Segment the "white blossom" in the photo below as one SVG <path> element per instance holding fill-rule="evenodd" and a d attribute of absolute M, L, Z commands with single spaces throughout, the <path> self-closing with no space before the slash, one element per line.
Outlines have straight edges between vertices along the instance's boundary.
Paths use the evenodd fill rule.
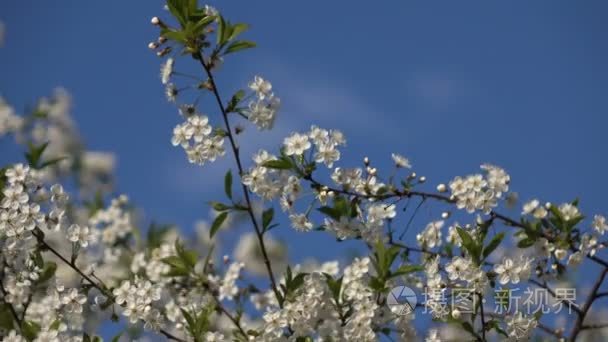
<path fill-rule="evenodd" d="M 411 165 L 409 159 L 401 155 L 393 153 L 391 156 L 396 166 L 400 168 L 411 168 Z"/>
<path fill-rule="evenodd" d="M 593 229 L 599 233 L 601 235 L 603 235 L 608 228 L 608 224 L 605 217 L 601 215 L 595 215 L 592 224 Z"/>
<path fill-rule="evenodd" d="M 517 312 L 516 314 L 507 316 L 505 320 L 507 327 L 506 331 L 511 339 L 518 341 L 524 341 L 529 339 L 532 333 L 533 329 L 537 326 L 538 322 L 532 317 L 528 317 L 524 316 L 521 312 Z"/>
<path fill-rule="evenodd" d="M 296 230 L 306 232 L 306 231 L 310 231 L 313 227 L 313 226 L 312 222 L 310 222 L 305 214 L 291 214 L 289 217 L 292 223 L 292 225 Z"/>
<path fill-rule="evenodd" d="M 289 156 L 293 155 L 298 156 L 303 154 L 306 150 L 310 149 L 311 145 L 308 136 L 301 134 L 297 133 L 293 133 L 290 137 L 285 138 L 284 142 L 285 154 Z"/>
<path fill-rule="evenodd" d="M 174 64 L 175 62 L 173 58 L 169 57 L 161 67 L 161 80 L 162 84 L 166 85 L 169 81 L 173 71 Z"/>
<path fill-rule="evenodd" d="M 437 246 L 441 246 L 442 242 L 442 234 L 441 229 L 444 225 L 444 221 L 440 220 L 439 221 L 435 221 L 428 224 L 424 230 L 419 234 L 416 237 L 419 245 L 429 248 L 433 248 Z"/>

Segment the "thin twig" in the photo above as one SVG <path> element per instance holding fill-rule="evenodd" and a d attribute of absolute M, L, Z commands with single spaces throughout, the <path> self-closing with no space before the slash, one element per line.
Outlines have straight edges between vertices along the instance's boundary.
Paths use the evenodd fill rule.
<path fill-rule="evenodd" d="M 240 157 L 240 153 L 231 128 L 227 113 L 224 106 L 212 73 L 210 69 L 204 60 L 202 53 L 198 52 L 193 54 L 193 57 L 199 61 L 206 73 L 218 106 L 221 112 L 233 154 L 238 168 L 239 176 L 241 179 L 244 173 Z M 252 204 L 247 186 L 241 182 L 242 188 L 246 203 L 246 209 L 249 215 L 255 230 L 256 234 L 263 257 L 265 266 L 270 280 L 272 289 L 281 308 L 283 305 L 283 301 L 277 285 L 265 244 L 263 234 L 264 234 L 257 221 L 254 213 Z"/>
<path fill-rule="evenodd" d="M 18 314 L 12 304 L 10 303 L 6 300 L 7 294 L 7 293 L 1 281 L 0 282 L 0 291 L 2 292 L 3 298 L 4 303 L 8 306 L 9 310 L 11 313 L 18 326 L 19 330 L 21 330 L 22 322 Z"/>
<path fill-rule="evenodd" d="M 37 239 L 39 243 L 43 246 L 62 261 L 73 270 L 77 273 L 92 286 L 98 290 L 114 303 L 115 303 L 115 299 L 113 295 L 107 292 L 107 290 L 101 287 L 81 270 L 75 265 L 69 261 L 62 255 L 45 241 L 43 235 L 37 232 L 39 231 L 34 231 L 33 234 Z M 160 329 L 159 332 L 170 340 L 182 342 L 187 342 L 179 337 L 177 337 L 163 329 Z"/>
<path fill-rule="evenodd" d="M 608 273 L 608 268 L 604 268 L 600 275 L 593 286 L 592 290 L 579 315 L 574 325 L 574 327 L 570 337 L 570 341 L 575 341 L 578 335 L 582 329 L 584 320 L 591 307 L 593 303 L 597 298 L 597 294 L 599 289 L 605 278 Z"/>

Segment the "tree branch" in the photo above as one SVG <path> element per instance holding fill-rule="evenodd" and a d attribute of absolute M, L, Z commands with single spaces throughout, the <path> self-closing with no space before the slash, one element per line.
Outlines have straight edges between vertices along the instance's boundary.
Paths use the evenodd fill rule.
<path fill-rule="evenodd" d="M 193 57 L 199 61 L 206 73 L 210 83 L 215 98 L 218 106 L 222 114 L 223 119 L 233 154 L 238 168 L 239 176 L 241 180 L 244 173 L 240 157 L 240 153 L 231 128 L 227 113 L 224 106 L 212 73 L 208 65 L 205 63 L 204 58 L 201 52 L 193 53 Z M 270 280 L 272 289 L 281 308 L 283 305 L 283 301 L 277 285 L 265 244 L 262 231 L 255 217 L 248 189 L 241 181 L 242 188 L 246 203 L 246 209 L 249 215 L 251 221 L 254 227 L 255 231 L 263 257 L 265 266 Z"/>
<path fill-rule="evenodd" d="M 597 294 L 602 283 L 608 273 L 608 268 L 604 268 L 600 275 L 597 279 L 588 298 L 583 307 L 581 312 L 577 318 L 576 322 L 575 322 L 573 330 L 570 337 L 570 341 L 574 341 L 582 329 L 584 320 L 592 305 L 594 301 L 598 298 Z"/>
<path fill-rule="evenodd" d="M 78 274 L 92 286 L 98 290 L 105 296 L 115 304 L 115 299 L 113 294 L 107 292 L 107 290 L 101 287 L 81 270 L 73 263 L 68 260 L 63 256 L 56 250 L 45 241 L 43 235 L 37 231 L 34 231 L 33 234 L 37 239 L 38 243 L 43 246 L 67 265 Z M 187 342 L 180 338 L 173 335 L 165 330 L 161 329 L 160 328 L 159 332 L 170 340 L 182 342 Z"/>

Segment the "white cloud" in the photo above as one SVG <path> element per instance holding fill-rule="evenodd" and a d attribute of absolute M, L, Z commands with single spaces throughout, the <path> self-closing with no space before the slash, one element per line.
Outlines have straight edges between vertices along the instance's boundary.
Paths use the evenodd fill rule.
<path fill-rule="evenodd" d="M 431 109 L 443 109 L 452 105 L 460 99 L 468 94 L 470 90 L 470 84 L 449 74 L 434 72 L 422 72 L 420 71 L 413 74 L 407 81 L 407 86 L 406 90 L 410 96 Z"/>

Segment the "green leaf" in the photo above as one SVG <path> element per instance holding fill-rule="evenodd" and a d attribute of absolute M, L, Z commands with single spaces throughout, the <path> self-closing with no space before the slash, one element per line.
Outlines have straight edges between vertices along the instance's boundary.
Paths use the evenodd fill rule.
<path fill-rule="evenodd" d="M 262 226 L 264 231 L 266 231 L 268 228 L 273 219 L 274 215 L 274 208 L 269 208 L 263 212 L 262 217 Z"/>
<path fill-rule="evenodd" d="M 336 302 L 340 302 L 340 296 L 343 277 L 337 279 L 333 279 L 333 277 L 328 274 L 324 274 L 326 278 L 327 284 L 332 294 L 333 298 Z"/>
<path fill-rule="evenodd" d="M 232 199 L 232 189 L 233 179 L 232 175 L 231 170 L 228 170 L 225 175 L 224 180 L 224 189 L 226 194 L 229 199 Z"/>
<path fill-rule="evenodd" d="M 326 206 L 322 206 L 324 207 L 317 208 L 318 211 L 332 218 L 337 221 L 340 219 L 341 215 L 341 213 L 335 209 L 331 207 Z"/>
<path fill-rule="evenodd" d="M 217 216 L 214 220 L 211 227 L 210 232 L 210 238 L 214 238 L 213 237 L 226 219 L 228 214 L 228 212 L 223 212 Z"/>
<path fill-rule="evenodd" d="M 181 268 L 173 267 L 173 265 L 169 271 L 170 272 L 165 273 L 164 276 L 171 277 L 185 277 L 189 276 L 190 272 L 186 269 L 185 268 Z"/>
<path fill-rule="evenodd" d="M 488 245 L 484 248 L 483 253 L 483 257 L 484 259 L 488 257 L 499 245 L 501 243 L 505 236 L 505 232 L 500 232 L 494 236 Z"/>
<path fill-rule="evenodd" d="M 150 250 L 158 247 L 162 244 L 164 236 L 170 231 L 172 225 L 166 224 L 158 224 L 153 221 L 148 229 L 147 238 L 147 245 Z"/>
<path fill-rule="evenodd" d="M 404 265 L 400 267 L 396 270 L 396 271 L 390 274 L 390 278 L 391 278 L 415 272 L 423 271 L 424 267 L 420 265 Z"/>
<path fill-rule="evenodd" d="M 112 338 L 111 342 L 119 342 L 121 335 L 122 337 L 123 332 L 120 332 L 120 333 L 116 335 Z"/>
<path fill-rule="evenodd" d="M 13 317 L 10 311 L 9 304 L 2 304 L 0 307 L 0 327 L 8 331 L 12 330 L 13 326 Z"/>
<path fill-rule="evenodd" d="M 238 23 L 234 25 L 233 24 L 231 34 L 228 39 L 230 41 L 232 41 L 234 39 L 243 32 L 247 30 L 248 30 L 249 26 L 248 24 L 242 23 Z"/>
<path fill-rule="evenodd" d="M 56 263 L 51 261 L 49 261 L 45 263 L 43 270 L 39 277 L 37 281 L 38 284 L 41 284 L 47 281 L 53 277 L 56 271 L 57 267 Z"/>
<path fill-rule="evenodd" d="M 194 267 L 196 263 L 198 258 L 198 254 L 194 251 L 186 250 L 183 245 L 178 241 L 180 240 L 176 240 L 175 246 L 177 254 L 177 255 L 181 260 L 186 267 L 191 270 L 195 268 Z"/>
<path fill-rule="evenodd" d="M 219 46 L 225 42 L 224 37 L 226 29 L 226 22 L 222 15 L 218 15 L 218 28 L 216 36 L 216 41 Z"/>
<path fill-rule="evenodd" d="M 224 56 L 225 55 L 236 52 L 246 49 L 248 49 L 256 47 L 256 43 L 249 41 L 235 41 L 228 46 L 224 52 Z"/>
<path fill-rule="evenodd" d="M 183 31 L 178 31 L 166 29 L 165 30 L 161 30 L 161 36 L 173 41 L 184 44 L 187 40 L 186 35 Z"/>
<path fill-rule="evenodd" d="M 182 260 L 179 256 L 169 256 L 162 259 L 160 260 L 164 263 L 171 266 L 176 267 L 185 267 L 185 265 Z"/>
<path fill-rule="evenodd" d="M 29 321 L 24 321 L 21 328 L 23 336 L 30 341 L 36 339 L 37 336 L 41 329 L 40 325 L 35 322 Z"/>
<path fill-rule="evenodd" d="M 187 20 L 187 10 L 186 6 L 189 5 L 185 2 L 180 0 L 167 0 L 167 6 L 169 10 L 182 26 L 183 28 L 186 24 Z"/>
<path fill-rule="evenodd" d="M 201 34 L 202 30 L 216 19 L 216 17 L 214 16 L 205 16 L 196 23 L 193 29 L 196 33 Z"/>
<path fill-rule="evenodd" d="M 532 238 L 528 237 L 519 241 L 517 245 L 520 248 L 527 248 L 531 246 L 535 243 L 535 240 Z"/>
<path fill-rule="evenodd" d="M 237 111 L 237 107 L 240 102 L 244 97 L 245 95 L 245 91 L 243 90 L 239 90 L 233 95 L 226 108 L 227 113 L 228 112 L 235 112 Z"/>
<path fill-rule="evenodd" d="M 292 162 L 288 159 L 279 159 L 277 160 L 269 160 L 263 163 L 262 166 L 273 169 L 278 169 L 287 170 L 292 168 L 293 167 Z"/>
<path fill-rule="evenodd" d="M 37 169 L 41 168 L 39 164 L 40 164 L 41 157 L 43 153 L 47 147 L 49 143 L 47 142 L 37 146 L 36 145 L 29 143 L 28 144 L 28 150 L 25 154 L 26 159 L 31 167 Z"/>
<path fill-rule="evenodd" d="M 37 249 L 34 253 L 30 255 L 31 259 L 33 259 L 34 262 L 37 267 L 43 268 L 44 266 L 44 261 L 40 252 L 41 251 Z"/>
<path fill-rule="evenodd" d="M 51 166 L 60 162 L 61 161 L 68 159 L 68 157 L 57 157 L 59 158 L 54 158 L 44 162 L 40 165 L 40 169 L 43 169 L 49 166 Z"/>
<path fill-rule="evenodd" d="M 215 211 L 221 212 L 226 211 L 231 209 L 232 207 L 222 203 L 218 202 L 211 202 L 210 204 Z"/>
<path fill-rule="evenodd" d="M 462 243 L 463 247 L 467 250 L 476 262 L 480 261 L 479 260 L 480 253 L 480 249 L 477 245 L 475 241 L 469 234 L 469 233 L 462 228 L 460 227 L 456 227 L 458 233 L 462 241 Z"/>
<path fill-rule="evenodd" d="M 189 330 L 194 334 L 193 330 L 190 329 L 193 329 L 196 325 L 196 321 L 189 312 L 184 309 L 179 308 L 188 324 Z"/>
<path fill-rule="evenodd" d="M 292 290 L 292 292 L 296 290 L 302 285 L 303 285 L 307 273 L 299 273 L 293 278 L 288 287 L 291 292 Z"/>

